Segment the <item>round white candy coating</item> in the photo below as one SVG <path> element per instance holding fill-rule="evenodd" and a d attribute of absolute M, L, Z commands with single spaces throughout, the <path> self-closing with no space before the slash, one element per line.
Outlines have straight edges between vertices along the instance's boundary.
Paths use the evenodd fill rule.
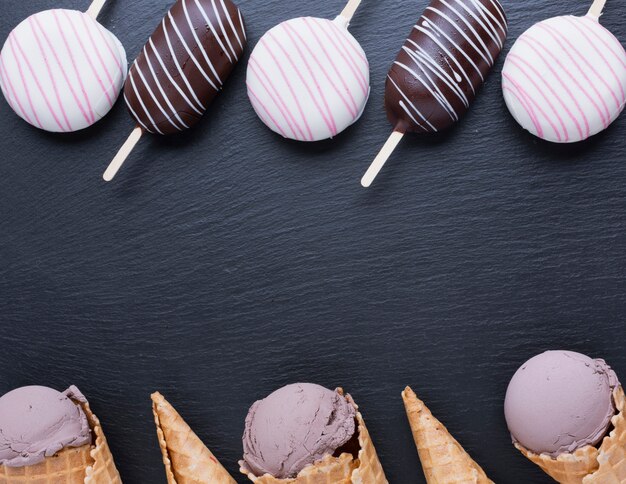
<path fill-rule="evenodd" d="M 302 141 L 316 141 L 333 137 L 340 133 L 360 118 L 369 96 L 370 89 L 369 64 L 362 48 L 353 36 L 348 32 L 345 19 L 339 17 L 334 21 L 309 17 L 302 17 L 283 22 L 266 33 L 251 54 L 247 72 L 248 94 L 256 113 L 269 128 L 286 138 Z"/>
<path fill-rule="evenodd" d="M 507 57 L 503 70 L 503 89 L 507 106 L 520 125 L 536 136 L 552 142 L 565 143 L 582 141 L 607 128 L 622 113 L 626 100 L 626 52 L 618 40 L 592 17 L 562 16 L 546 20 L 533 26 L 517 40 Z"/>
<path fill-rule="evenodd" d="M 31 16 L 18 25 L 10 34 L 0 54 L 0 85 L 7 102 L 19 116 L 34 126 L 52 132 L 71 132 L 85 128 L 95 123 L 109 112 L 119 95 L 127 74 L 127 60 L 124 48 L 114 35 L 85 13 L 71 10 L 56 9 L 41 12 Z"/>

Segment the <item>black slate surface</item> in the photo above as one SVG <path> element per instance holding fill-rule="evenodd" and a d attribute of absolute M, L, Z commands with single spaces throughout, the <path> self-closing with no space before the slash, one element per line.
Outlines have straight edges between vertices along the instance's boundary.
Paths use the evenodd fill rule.
<path fill-rule="evenodd" d="M 514 450 L 506 430 L 501 406 L 508 381 L 522 361 L 545 349 L 568 348 L 606 359 L 626 379 L 625 329 L 626 209 L 625 117 L 591 141 L 574 146 L 551 146 L 523 133 L 508 114 L 499 87 L 502 56 L 471 112 L 454 131 L 436 138 L 407 137 L 372 190 L 361 189 L 359 178 L 391 130 L 382 108 L 385 74 L 408 31 L 425 6 L 424 0 L 365 0 L 350 28 L 370 57 L 373 95 L 361 121 L 334 141 L 312 145 L 287 142 L 269 132 L 255 116 L 245 94 L 245 59 L 198 129 L 174 138 L 145 138 L 114 183 L 103 183 L 101 173 L 133 126 L 121 102 L 99 125 L 75 135 L 50 135 L 28 127 L 0 101 L 0 394 L 25 384 L 44 384 L 60 389 L 76 383 L 89 398 L 104 426 L 125 483 L 165 483 L 150 407 L 149 393 L 160 389 L 234 475 L 242 452 L 240 438 L 248 405 L 284 384 L 305 380 L 348 389 L 361 407 L 391 483 L 424 483 L 399 393 L 409 383 L 497 483 L 549 483 L 549 479 Z M 119 36 L 132 60 L 169 6 L 166 0 L 110 0 L 100 21 Z M 344 5 L 342 1 L 239 0 L 248 24 L 251 46 L 278 21 L 302 15 L 334 17 Z M 507 46 L 535 21 L 563 13 L 585 14 L 588 1 L 504 0 L 511 26 Z M 86 9 L 86 0 L 0 0 L 0 39 L 27 15 L 51 7 Z M 625 1 L 609 0 L 603 23 L 621 39 L 626 39 Z"/>

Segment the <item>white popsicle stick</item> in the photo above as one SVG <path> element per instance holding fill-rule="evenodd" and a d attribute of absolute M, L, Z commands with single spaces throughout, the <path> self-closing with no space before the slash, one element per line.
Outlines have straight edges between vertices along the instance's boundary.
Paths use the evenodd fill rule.
<path fill-rule="evenodd" d="M 388 159 L 394 151 L 404 135 L 404 133 L 397 131 L 393 131 L 385 144 L 363 177 L 361 181 L 362 186 L 366 188 L 370 187 L 370 186 L 385 164 Z"/>
<path fill-rule="evenodd" d="M 91 4 L 86 13 L 90 16 L 95 20 L 97 20 L 97 18 L 106 2 L 106 0 L 93 0 L 92 4 Z"/>
<path fill-rule="evenodd" d="M 142 128 L 136 127 L 132 132 L 129 137 L 110 164 L 103 175 L 103 179 L 108 182 L 112 180 L 115 176 L 127 158 L 141 138 L 143 133 Z"/>
<path fill-rule="evenodd" d="M 606 3 L 606 0 L 595 0 L 592 5 L 588 13 L 588 15 L 598 20 L 602 14 L 604 8 Z"/>
<path fill-rule="evenodd" d="M 362 0 L 349 0 L 346 6 L 341 13 L 340 16 L 345 18 L 347 21 L 349 23 L 354 15 Z"/>

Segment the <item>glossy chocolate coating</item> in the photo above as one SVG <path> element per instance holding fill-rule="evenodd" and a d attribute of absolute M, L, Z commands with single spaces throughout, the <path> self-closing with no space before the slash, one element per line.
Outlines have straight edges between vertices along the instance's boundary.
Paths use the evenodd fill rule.
<path fill-rule="evenodd" d="M 504 11 L 498 0 L 433 0 L 414 27 L 391 68 L 386 83 L 385 104 L 389 120 L 398 132 L 437 132 L 452 127 L 468 109 L 502 49 L 507 33 L 507 23 Z"/>
<path fill-rule="evenodd" d="M 246 42 L 245 26 L 239 9 L 229 0 L 178 0 L 165 16 L 132 66 L 125 84 L 124 93 L 127 105 L 131 114 L 142 128 L 150 133 L 171 134 L 190 128 L 198 122 L 227 79 L 243 52 Z"/>

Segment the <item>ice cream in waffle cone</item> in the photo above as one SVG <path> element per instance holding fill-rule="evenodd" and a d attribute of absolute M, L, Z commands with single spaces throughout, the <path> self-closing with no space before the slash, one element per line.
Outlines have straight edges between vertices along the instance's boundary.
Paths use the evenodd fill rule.
<path fill-rule="evenodd" d="M 159 392 L 152 394 L 153 410 L 159 443 L 166 472 L 168 484 L 236 484 L 236 482 L 172 406 Z"/>
<path fill-rule="evenodd" d="M 366 426 L 358 407 L 350 395 L 344 395 L 342 389 L 337 389 L 336 394 L 339 405 L 346 406 L 333 409 L 330 419 L 323 418 L 327 421 L 344 418 L 346 424 L 351 418 L 355 423 L 351 435 L 347 435 L 348 441 L 344 441 L 334 453 L 328 453 L 306 465 L 294 476 L 288 477 L 276 476 L 268 472 L 260 475 L 254 471 L 245 459 L 240 462 L 240 471 L 252 481 L 259 484 L 387 484 L 387 480 Z M 321 400 L 334 392 L 315 385 L 305 384 L 298 384 L 285 387 L 279 391 L 290 391 L 296 394 L 311 392 L 318 392 Z M 251 416 L 259 401 L 252 408 L 246 423 L 246 434 L 244 434 L 244 446 L 250 430 Z M 351 412 L 341 417 L 337 417 L 337 413 L 345 413 L 345 408 L 350 408 Z M 294 420 L 303 421 L 307 420 L 304 413 Z M 314 409 L 309 413 L 323 414 L 324 410 Z M 285 408 L 286 413 L 292 410 L 297 413 L 295 409 Z M 305 426 L 314 426 L 311 422 L 307 422 Z M 318 401 L 315 396 L 311 399 Z"/>
<path fill-rule="evenodd" d="M 444 425 L 435 418 L 423 402 L 419 399 L 409 386 L 402 392 L 402 396 L 407 415 L 426 479 L 429 484 L 487 484 L 492 483 L 483 470 L 469 455 L 448 431 Z"/>
<path fill-rule="evenodd" d="M 563 453 L 555 458 L 545 454 L 536 454 L 526 449 L 517 442 L 516 447 L 530 460 L 536 464 L 556 481 L 563 484 L 626 484 L 626 403 L 623 389 L 620 385 L 614 391 L 613 396 L 617 413 L 612 419 L 613 428 L 603 440 L 599 448 L 589 445 L 581 448 L 571 453 Z"/>
<path fill-rule="evenodd" d="M 91 410 L 88 402 L 76 388 L 72 387 L 63 394 L 41 387 L 25 387 L 26 391 L 44 392 L 46 396 L 56 394 L 68 397 L 79 407 L 86 418 L 87 430 L 89 437 L 88 442 L 78 446 L 66 446 L 56 452 L 45 452 L 50 450 L 40 446 L 40 452 L 26 453 L 23 462 L 17 462 L 24 465 L 0 465 L 0 484 L 19 484 L 23 483 L 40 484 L 121 484 L 121 480 L 100 423 L 98 419 Z M 37 461 L 29 466 L 28 461 Z"/>
<path fill-rule="evenodd" d="M 626 484 L 626 426 L 624 413 L 625 405 L 624 392 L 615 373 L 605 361 L 570 351 L 548 351 L 530 359 L 516 372 L 510 382 L 505 400 L 505 415 L 515 446 L 525 456 L 558 482 L 566 484 Z"/>

